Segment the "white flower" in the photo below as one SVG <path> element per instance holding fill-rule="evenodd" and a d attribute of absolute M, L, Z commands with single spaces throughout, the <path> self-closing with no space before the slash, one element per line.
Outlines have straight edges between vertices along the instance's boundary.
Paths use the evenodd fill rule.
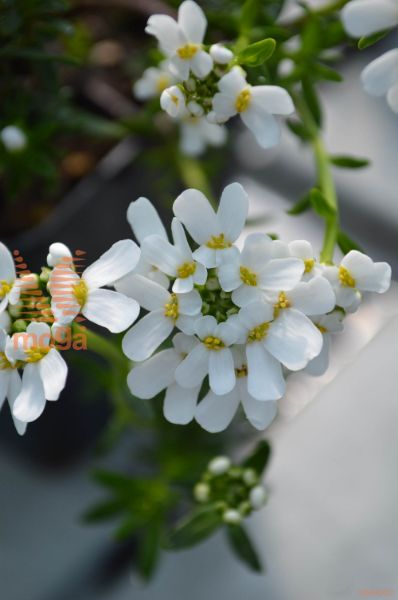
<path fill-rule="evenodd" d="M 329 365 L 329 357 L 331 342 L 331 334 L 341 332 L 343 329 L 343 322 L 344 315 L 341 310 L 335 310 L 329 314 L 313 316 L 311 319 L 323 335 L 323 344 L 322 349 L 319 355 L 307 364 L 305 371 L 312 375 L 319 376 L 325 373 Z"/>
<path fill-rule="evenodd" d="M 227 472 L 231 467 L 231 460 L 226 456 L 218 456 L 213 458 L 208 465 L 207 470 L 213 475 L 218 476 L 223 474 Z"/>
<path fill-rule="evenodd" d="M 133 395 L 143 399 L 149 399 L 155 397 L 162 391 L 166 389 L 163 407 L 164 416 L 170 422 L 176 424 L 186 424 L 192 421 L 200 389 L 199 387 L 189 389 L 183 388 L 176 383 L 174 374 L 177 367 L 198 342 L 193 336 L 188 336 L 182 333 L 177 333 L 173 339 L 173 347 L 159 352 L 147 360 L 135 365 L 128 375 L 128 386 Z"/>
<path fill-rule="evenodd" d="M 232 291 L 232 300 L 237 306 L 241 307 L 255 300 L 260 300 L 264 295 L 264 290 L 274 290 L 287 289 L 295 286 L 301 279 L 304 269 L 303 262 L 296 258 L 284 258 L 272 260 L 273 256 L 273 242 L 266 234 L 252 234 L 247 237 L 241 254 L 234 254 L 226 258 L 218 269 L 218 276 L 222 289 L 228 292 Z"/>
<path fill-rule="evenodd" d="M 392 49 L 370 63 L 362 72 L 361 77 L 366 92 L 373 96 L 379 97 L 386 95 L 387 101 L 390 107 L 394 112 L 398 113 L 398 49 Z"/>
<path fill-rule="evenodd" d="M 20 393 L 21 385 L 21 380 L 15 364 L 10 361 L 5 354 L 6 346 L 9 342 L 9 338 L 4 330 L 0 330 L 0 411 L 4 403 L 5 399 L 7 399 L 10 407 L 10 409 L 17 432 L 21 435 L 25 434 L 27 424 L 15 418 L 13 414 L 13 409 L 16 399 Z"/>
<path fill-rule="evenodd" d="M 316 276 L 323 274 L 323 269 L 316 259 L 313 248 L 310 242 L 303 240 L 296 240 L 288 243 L 288 249 L 291 256 L 299 258 L 303 261 L 304 267 L 303 280 L 307 281 Z"/>
<path fill-rule="evenodd" d="M 50 276 L 49 289 L 52 297 L 51 308 L 55 319 L 59 324 L 64 325 L 71 323 L 80 312 L 89 320 L 106 328 L 114 334 L 125 330 L 135 321 L 139 313 L 139 306 L 136 301 L 112 290 L 100 289 L 104 286 L 110 285 L 128 273 L 137 265 L 140 255 L 140 251 L 137 245 L 131 240 L 121 240 L 115 244 L 96 261 L 84 270 L 81 277 L 69 266 L 60 264 L 54 268 Z"/>
<path fill-rule="evenodd" d="M 63 358 L 55 348 L 50 346 L 51 338 L 51 329 L 46 323 L 33 322 L 27 328 L 25 333 L 16 334 L 8 340 L 5 352 L 7 358 L 12 365 L 23 360 L 23 371 L 21 388 L 13 403 L 13 414 L 15 418 L 26 423 L 36 420 L 43 412 L 46 400 L 53 401 L 58 400 L 60 394 L 65 386 L 67 374 L 67 366 Z"/>
<path fill-rule="evenodd" d="M 188 111 L 192 117 L 202 117 L 204 114 L 204 110 L 202 106 L 198 103 L 195 101 L 189 101 L 187 105 L 187 109 Z"/>
<path fill-rule="evenodd" d="M 160 98 L 160 103 L 161 107 L 170 117 L 174 118 L 183 117 L 186 113 L 186 103 L 185 96 L 180 87 L 175 85 L 168 88 L 163 91 Z"/>
<path fill-rule="evenodd" d="M 201 8 L 194 1 L 187 0 L 180 5 L 178 12 L 178 22 L 166 15 L 152 15 L 149 19 L 145 30 L 148 34 L 153 35 L 158 39 L 160 49 L 170 60 L 170 70 L 184 82 L 189 78 L 190 71 L 200 79 L 206 77 L 210 72 L 213 66 L 213 61 L 209 54 L 203 50 L 203 42 L 207 26 L 207 20 Z"/>
<path fill-rule="evenodd" d="M 252 86 L 247 83 L 244 73 L 240 67 L 234 67 L 231 71 L 222 77 L 218 83 L 220 92 L 213 97 L 213 108 L 220 122 L 224 122 L 238 113 L 245 125 L 253 132 L 259 145 L 267 149 L 277 144 L 280 138 L 280 127 L 273 114 L 290 115 L 295 109 L 291 98 L 286 90 L 278 86 Z"/>
<path fill-rule="evenodd" d="M 226 509 L 222 515 L 222 519 L 224 523 L 232 525 L 237 525 L 237 524 L 241 523 L 243 517 L 242 516 L 238 510 L 234 509 Z"/>
<path fill-rule="evenodd" d="M 254 510 L 258 510 L 262 508 L 265 504 L 267 500 L 267 493 L 265 489 L 262 485 L 257 485 L 250 490 L 249 498 L 251 506 Z"/>
<path fill-rule="evenodd" d="M 240 404 L 241 404 L 248 420 L 257 430 L 263 430 L 268 427 L 273 420 L 277 411 L 275 402 L 269 401 L 260 401 L 255 399 L 248 391 L 248 369 L 245 354 L 242 347 L 235 346 L 232 350 L 234 358 L 234 362 L 236 377 L 236 385 L 229 393 L 222 395 L 216 395 L 211 389 L 203 400 L 198 404 L 195 413 L 195 420 L 206 430 L 213 433 L 223 431 L 230 423 Z"/>
<path fill-rule="evenodd" d="M 207 269 L 201 264 L 194 260 L 191 249 L 189 245 L 183 227 L 175 217 L 172 222 L 172 229 L 174 245 L 170 244 L 166 239 L 156 235 L 150 236 L 145 239 L 142 245 L 142 252 L 143 258 L 170 277 L 175 278 L 172 289 L 173 292 L 182 294 L 191 291 L 195 285 L 204 285 L 207 278 Z"/>
<path fill-rule="evenodd" d="M 369 292 L 384 293 L 389 289 L 391 281 L 391 267 L 385 262 L 373 262 L 369 257 L 358 251 L 352 250 L 344 257 L 339 266 L 324 267 L 324 275 L 332 284 L 336 297 L 336 304 L 349 311 L 354 303 L 355 309 L 358 304 L 358 292 Z"/>
<path fill-rule="evenodd" d="M 183 192 L 175 201 L 173 207 L 174 214 L 184 225 L 193 239 L 201 247 L 193 253 L 195 259 L 209 268 L 218 266 L 226 255 L 237 250 L 232 243 L 238 238 L 242 231 L 247 217 L 248 209 L 248 199 L 246 193 L 240 184 L 234 183 L 227 186 L 223 191 L 217 213 L 213 209 L 204 195 L 198 190 L 190 189 Z"/>
<path fill-rule="evenodd" d="M 2 311 L 4 312 L 0 312 L 0 330 L 4 330 L 7 334 L 10 330 L 11 328 L 11 320 L 10 316 L 7 311 Z"/>
<path fill-rule="evenodd" d="M 19 301 L 20 295 L 20 285 L 17 279 L 16 271 L 12 255 L 4 244 L 0 242 L 0 313 L 4 311 L 9 304 L 15 305 Z"/>
<path fill-rule="evenodd" d="M 351 36 L 356 37 L 368 36 L 386 29 L 389 29 L 398 24 L 398 4 L 397 0 L 353 0 L 346 5 L 342 10 L 342 18 L 344 26 L 347 31 Z"/>
<path fill-rule="evenodd" d="M 170 293 L 162 286 L 140 275 L 136 275 L 130 282 L 131 287 L 124 292 L 136 300 L 144 308 L 150 312 L 146 315 L 125 334 L 122 344 L 123 350 L 127 357 L 135 361 L 143 361 L 150 357 L 155 351 L 169 336 L 176 327 L 185 333 L 189 334 L 193 333 L 196 316 L 200 313 L 202 302 L 200 295 L 196 290 L 182 294 Z"/>
<path fill-rule="evenodd" d="M 210 48 L 210 55 L 214 62 L 219 64 L 226 65 L 232 60 L 234 56 L 233 52 L 221 44 L 213 44 Z"/>
<path fill-rule="evenodd" d="M 27 143 L 27 139 L 25 133 L 18 127 L 13 125 L 9 125 L 2 129 L 0 133 L 0 138 L 6 149 L 10 152 L 17 152 L 22 151 L 26 147 Z"/>
<path fill-rule="evenodd" d="M 198 319 L 194 326 L 195 332 L 200 340 L 199 344 L 192 349 L 188 355 L 177 368 L 175 372 L 176 381 L 184 388 L 192 388 L 200 385 L 208 374 L 210 388 L 215 394 L 220 395 L 226 394 L 234 388 L 236 381 L 233 356 L 230 347 L 237 340 L 239 332 L 231 318 L 219 324 L 213 316 L 205 316 Z"/>
<path fill-rule="evenodd" d="M 55 267 L 60 264 L 67 264 L 71 265 L 72 254 L 68 247 L 65 244 L 57 242 L 50 245 L 49 250 L 47 257 L 47 264 L 51 267 Z"/>
<path fill-rule="evenodd" d="M 227 136 L 227 131 L 225 127 L 221 125 L 209 122 L 206 116 L 200 117 L 186 117 L 181 120 L 180 129 L 180 148 L 182 153 L 189 156 L 199 156 L 205 152 L 207 146 L 219 147 L 225 143 Z"/>
<path fill-rule="evenodd" d="M 172 85 L 175 81 L 175 77 L 169 72 L 169 64 L 167 60 L 160 62 L 159 67 L 150 67 L 145 70 L 141 79 L 135 82 L 133 89 L 134 94 L 138 100 L 144 100 L 159 97 L 164 90 Z"/>

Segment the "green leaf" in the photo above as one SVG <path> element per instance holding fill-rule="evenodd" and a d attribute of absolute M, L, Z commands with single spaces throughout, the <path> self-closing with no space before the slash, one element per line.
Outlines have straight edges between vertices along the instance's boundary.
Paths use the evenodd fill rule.
<path fill-rule="evenodd" d="M 356 242 L 350 238 L 347 234 L 340 230 L 337 237 L 337 243 L 343 254 L 346 254 L 352 250 L 356 250 L 362 252 L 363 252 L 363 248 Z"/>
<path fill-rule="evenodd" d="M 140 541 L 139 547 L 137 565 L 140 573 L 146 580 L 150 580 L 155 571 L 160 555 L 160 545 L 162 530 L 162 521 L 156 521 L 149 525 L 143 537 Z"/>
<path fill-rule="evenodd" d="M 313 74 L 319 79 L 328 81 L 339 82 L 343 81 L 343 77 L 335 70 L 327 66 L 320 63 L 315 63 L 312 67 Z"/>
<path fill-rule="evenodd" d="M 366 167 L 370 165 L 370 161 L 368 159 L 364 158 L 353 157 L 344 155 L 340 155 L 336 156 L 330 156 L 330 162 L 334 165 L 341 168 L 355 169 L 362 168 Z"/>
<path fill-rule="evenodd" d="M 240 16 L 240 30 L 243 32 L 249 31 L 252 27 L 253 23 L 255 22 L 258 15 L 260 4 L 260 0 L 245 0 L 244 4 L 243 4 Z"/>
<path fill-rule="evenodd" d="M 365 36 L 360 38 L 358 42 L 358 49 L 362 50 L 367 48 L 373 45 L 385 37 L 391 30 L 392 29 L 388 29 L 373 34 L 369 36 Z"/>
<path fill-rule="evenodd" d="M 93 523 L 103 521 L 110 519 L 114 517 L 124 510 L 124 504 L 119 500 L 107 500 L 96 505 L 87 511 L 83 516 L 83 520 L 88 523 Z"/>
<path fill-rule="evenodd" d="M 222 523 L 220 512 L 214 504 L 209 506 L 202 507 L 195 510 L 181 521 L 174 530 L 170 532 L 165 541 L 166 548 L 176 550 L 193 546 L 201 542 L 214 533 L 219 528 Z"/>
<path fill-rule="evenodd" d="M 322 123 L 322 111 L 320 103 L 313 83 L 309 77 L 305 76 L 302 80 L 302 89 L 304 98 L 309 109 L 318 127 L 321 127 Z"/>
<path fill-rule="evenodd" d="M 265 469 L 268 463 L 271 453 L 271 448 L 269 444 L 266 440 L 261 440 L 256 446 L 254 450 L 246 459 L 242 465 L 245 468 L 250 468 L 256 471 L 260 476 Z"/>
<path fill-rule="evenodd" d="M 227 528 L 227 535 L 229 544 L 236 557 L 247 565 L 249 568 L 258 573 L 264 571 L 256 550 L 253 545 L 246 531 L 242 525 L 229 525 Z"/>
<path fill-rule="evenodd" d="M 238 54 L 237 59 L 240 64 L 246 65 L 250 67 L 256 67 L 261 65 L 272 56 L 276 46 L 276 41 L 272 38 L 267 38 L 252 44 L 248 46 Z"/>
<path fill-rule="evenodd" d="M 329 204 L 327 199 L 318 188 L 313 188 L 310 193 L 311 203 L 315 212 L 320 216 L 325 219 L 329 218 L 334 217 L 336 210 Z"/>
<path fill-rule="evenodd" d="M 307 129 L 301 121 L 294 120 L 288 119 L 286 122 L 288 127 L 293 134 L 303 141 L 307 141 L 311 139 L 311 136 Z"/>
<path fill-rule="evenodd" d="M 105 487 L 106 487 L 115 491 L 122 491 L 131 490 L 134 484 L 133 480 L 126 476 L 118 473 L 102 470 L 98 470 L 94 472 L 93 476 L 96 481 Z"/>
<path fill-rule="evenodd" d="M 287 211 L 287 215 L 288 214 L 292 216 L 298 215 L 310 209 L 311 205 L 311 198 L 310 193 L 308 193 L 297 201 L 293 206 L 292 208 Z"/>

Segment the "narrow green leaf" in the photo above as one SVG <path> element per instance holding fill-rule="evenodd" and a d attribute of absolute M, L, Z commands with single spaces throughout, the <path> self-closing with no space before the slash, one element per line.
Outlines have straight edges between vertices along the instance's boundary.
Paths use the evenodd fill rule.
<path fill-rule="evenodd" d="M 341 168 L 355 169 L 362 168 L 366 167 L 370 165 L 370 161 L 368 159 L 348 156 L 342 155 L 336 156 L 330 156 L 330 162 L 334 165 Z"/>
<path fill-rule="evenodd" d="M 243 4 L 240 16 L 240 28 L 242 32 L 246 32 L 246 31 L 250 30 L 258 15 L 260 4 L 260 0 L 246 0 Z"/>
<path fill-rule="evenodd" d="M 252 67 L 260 66 L 261 65 L 272 56 L 276 46 L 276 41 L 272 38 L 268 38 L 252 44 L 248 46 L 238 54 L 237 59 L 239 63 Z"/>
<path fill-rule="evenodd" d="M 219 528 L 222 523 L 220 513 L 216 506 L 212 505 L 206 507 L 202 507 L 195 510 L 181 521 L 174 530 L 170 532 L 165 541 L 166 548 L 176 550 L 193 546 L 201 542 L 215 532 Z"/>
<path fill-rule="evenodd" d="M 338 245 L 341 250 L 343 254 L 346 254 L 352 250 L 357 250 L 363 253 L 363 248 L 359 244 L 353 240 L 344 232 L 340 230 L 338 234 L 337 241 Z"/>
<path fill-rule="evenodd" d="M 108 500 L 103 502 L 99 503 L 87 511 L 83 516 L 83 520 L 88 523 L 93 523 L 108 520 L 114 517 L 125 509 L 124 504 L 119 500 Z"/>
<path fill-rule="evenodd" d="M 256 550 L 253 545 L 247 533 L 242 525 L 229 525 L 227 528 L 227 535 L 229 544 L 236 557 L 247 565 L 252 570 L 258 573 L 264 571 Z"/>
<path fill-rule="evenodd" d="M 308 76 L 304 76 L 302 80 L 302 89 L 304 98 L 309 109 L 317 125 L 321 128 L 322 122 L 322 111 L 321 107 L 314 84 Z"/>
<path fill-rule="evenodd" d="M 385 37 L 391 30 L 392 29 L 388 29 L 373 34 L 369 36 L 365 36 L 360 38 L 358 42 L 358 49 L 362 50 L 367 48 L 373 45 Z"/>
<path fill-rule="evenodd" d="M 266 440 L 261 440 L 256 446 L 252 453 L 245 460 L 242 465 L 243 467 L 248 468 L 254 469 L 259 475 L 264 471 L 268 463 L 271 453 L 271 448 L 269 444 Z"/>
<path fill-rule="evenodd" d="M 310 193 L 311 203 L 315 212 L 320 216 L 325 219 L 327 219 L 334 216 L 336 211 L 328 202 L 326 198 L 319 189 L 313 188 Z"/>
<path fill-rule="evenodd" d="M 298 215 L 310 209 L 311 205 L 311 198 L 310 193 L 308 193 L 297 201 L 293 206 L 292 208 L 287 211 L 287 215 L 288 214 L 292 216 Z"/>
<path fill-rule="evenodd" d="M 328 81 L 339 82 L 343 81 L 343 77 L 335 70 L 327 66 L 320 63 L 315 63 L 312 68 L 314 75 L 319 79 Z"/>
<path fill-rule="evenodd" d="M 146 580 L 150 580 L 156 569 L 160 554 L 160 542 L 162 531 L 162 521 L 156 521 L 149 525 L 142 539 L 140 540 L 137 565 L 140 573 Z"/>

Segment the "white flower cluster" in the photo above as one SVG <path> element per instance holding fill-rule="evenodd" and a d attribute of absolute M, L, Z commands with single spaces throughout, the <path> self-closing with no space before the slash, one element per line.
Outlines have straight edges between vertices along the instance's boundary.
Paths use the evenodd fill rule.
<path fill-rule="evenodd" d="M 370 36 L 393 28 L 398 25 L 398 0 L 352 0 L 342 9 L 342 18 L 345 28 L 350 35 L 357 38 Z M 365 89 L 370 95 L 378 97 L 386 96 L 388 104 L 393 111 L 398 113 L 398 47 L 386 52 L 381 56 L 370 63 L 362 72 L 362 81 Z"/>
<path fill-rule="evenodd" d="M 208 144 L 215 146 L 222 145 L 227 137 L 223 124 L 236 115 L 240 116 L 245 125 L 251 130 L 262 147 L 268 148 L 278 143 L 280 135 L 278 122 L 273 115 L 290 115 L 294 110 L 293 102 L 287 91 L 280 87 L 269 85 L 252 86 L 247 82 L 245 72 L 238 64 L 233 52 L 221 44 L 215 44 L 207 48 L 203 43 L 207 27 L 207 20 L 201 8 L 193 0 L 186 0 L 179 6 L 178 21 L 166 15 L 151 15 L 145 31 L 157 38 L 160 49 L 166 58 L 157 68 L 153 67 L 146 70 L 142 78 L 134 85 L 134 92 L 139 99 L 148 99 L 160 95 L 161 108 L 181 124 L 181 149 L 187 155 L 200 155 Z"/>
<path fill-rule="evenodd" d="M 240 184 L 234 183 L 224 188 L 217 213 L 202 193 L 193 189 L 185 190 L 174 202 L 171 243 L 157 214 L 148 200 L 141 198 L 130 206 L 128 216 L 134 232 L 141 245 L 141 259 L 135 271 L 115 284 L 116 289 L 134 299 L 147 311 L 146 315 L 125 334 L 122 347 L 126 355 L 136 363 L 127 378 L 131 392 L 139 398 L 150 399 L 165 390 L 164 415 L 171 422 L 184 425 L 194 419 L 209 432 L 218 432 L 228 427 L 240 403 L 251 425 L 259 429 L 266 429 L 276 414 L 275 402 L 285 394 L 287 373 L 304 369 L 318 375 L 327 368 L 330 334 L 341 330 L 344 314 L 358 309 L 364 291 L 385 292 L 390 285 L 391 269 L 387 263 L 376 263 L 360 252 L 350 251 L 339 265 L 323 265 L 318 262 L 309 241 L 295 241 L 287 244 L 261 233 L 247 236 L 242 251 L 234 244 L 244 229 L 248 208 L 248 197 Z M 195 244 L 191 250 L 185 229 Z"/>

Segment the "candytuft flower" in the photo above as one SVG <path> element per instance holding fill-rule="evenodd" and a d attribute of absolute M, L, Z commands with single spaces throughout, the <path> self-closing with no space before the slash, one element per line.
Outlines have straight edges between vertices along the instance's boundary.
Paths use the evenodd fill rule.
<path fill-rule="evenodd" d="M 183 154 L 196 157 L 201 155 L 205 151 L 207 146 L 217 147 L 221 146 L 225 143 L 227 136 L 227 132 L 225 127 L 216 123 L 209 122 L 208 118 L 204 116 L 184 116 L 180 122 L 180 148 Z"/>
<path fill-rule="evenodd" d="M 138 100 L 147 100 L 153 98 L 159 97 L 165 89 L 170 87 L 175 82 L 175 78 L 169 70 L 169 64 L 167 60 L 160 62 L 159 67 L 150 67 L 145 70 L 142 76 L 142 78 L 135 82 L 133 89 L 133 93 Z"/>
<path fill-rule="evenodd" d="M 0 241 L 0 314 L 7 308 L 8 304 L 14 305 L 18 302 L 20 295 L 20 287 L 17 281 L 16 271 L 13 258 L 6 246 Z"/>
<path fill-rule="evenodd" d="M 0 411 L 5 401 L 7 398 L 16 430 L 22 436 L 26 430 L 26 423 L 16 418 L 13 414 L 13 410 L 16 398 L 18 397 L 21 387 L 21 379 L 15 363 L 10 361 L 5 352 L 10 339 L 7 335 L 5 331 L 0 329 Z"/>

